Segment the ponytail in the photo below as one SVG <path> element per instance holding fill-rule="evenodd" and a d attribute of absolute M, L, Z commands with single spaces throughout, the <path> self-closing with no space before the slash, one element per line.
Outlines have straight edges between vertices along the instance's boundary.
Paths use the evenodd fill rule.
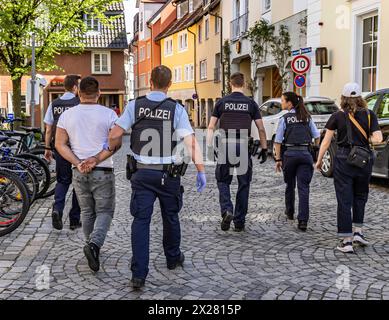
<path fill-rule="evenodd" d="M 287 102 L 291 102 L 296 112 L 296 116 L 298 120 L 307 123 L 310 121 L 311 117 L 309 113 L 304 104 L 304 100 L 302 96 L 300 96 L 293 92 L 286 92 L 282 94 Z"/>

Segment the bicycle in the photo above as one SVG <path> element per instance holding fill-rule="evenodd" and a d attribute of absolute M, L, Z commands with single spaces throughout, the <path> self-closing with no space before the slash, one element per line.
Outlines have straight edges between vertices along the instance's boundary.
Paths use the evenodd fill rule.
<path fill-rule="evenodd" d="M 22 180 L 13 172 L 7 169 L 0 167 L 0 237 L 10 233 L 16 229 L 24 220 L 29 210 L 30 206 L 28 196 L 28 192 Z"/>
<path fill-rule="evenodd" d="M 13 143 L 9 147 L 11 152 L 16 156 L 35 162 L 42 167 L 40 177 L 44 180 L 40 180 L 43 186 L 38 194 L 38 198 L 46 198 L 54 195 L 56 179 L 55 159 L 49 163 L 44 157 L 46 149 L 44 141 L 44 134 L 40 128 L 21 126 L 19 127 L 26 132 L 14 131 L 13 128 L 15 122 L 22 122 L 22 118 L 8 119 L 0 116 L 0 123 L 9 125 L 11 130 L 1 130 L 0 133 L 12 139 Z"/>

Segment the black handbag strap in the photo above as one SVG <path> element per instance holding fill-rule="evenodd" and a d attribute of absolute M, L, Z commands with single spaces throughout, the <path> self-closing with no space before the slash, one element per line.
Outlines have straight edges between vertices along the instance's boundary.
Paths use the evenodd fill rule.
<path fill-rule="evenodd" d="M 350 116 L 348 112 L 345 112 L 346 122 L 347 133 L 347 137 L 348 143 L 352 146 L 354 146 L 352 131 L 352 123 L 350 119 Z M 368 127 L 369 127 L 367 134 L 369 138 L 370 135 L 371 131 L 371 118 L 369 110 L 367 110 L 368 123 Z M 369 139 L 367 141 L 370 146 L 370 142 Z M 355 120 L 359 125 L 360 127 L 360 124 Z M 359 127 L 358 130 L 360 131 Z"/>

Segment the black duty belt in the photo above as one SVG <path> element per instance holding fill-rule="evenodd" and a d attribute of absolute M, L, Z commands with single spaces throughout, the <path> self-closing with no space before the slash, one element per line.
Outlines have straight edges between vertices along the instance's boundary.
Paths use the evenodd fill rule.
<path fill-rule="evenodd" d="M 307 151 L 309 150 L 309 146 L 286 146 L 286 150 L 295 151 Z"/>
<path fill-rule="evenodd" d="M 101 167 L 96 167 L 91 171 L 100 171 L 110 173 L 114 173 L 114 169 L 113 168 Z"/>
<path fill-rule="evenodd" d="M 170 167 L 171 169 L 172 164 L 144 164 L 137 162 L 137 169 L 145 169 L 157 171 L 169 171 Z"/>

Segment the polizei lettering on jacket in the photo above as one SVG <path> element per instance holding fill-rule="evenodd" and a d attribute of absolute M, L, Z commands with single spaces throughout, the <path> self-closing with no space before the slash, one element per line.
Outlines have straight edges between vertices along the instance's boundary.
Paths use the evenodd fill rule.
<path fill-rule="evenodd" d="M 303 122 L 302 120 L 298 120 L 296 116 L 290 116 L 286 118 L 287 122 L 287 124 L 301 123 Z"/>
<path fill-rule="evenodd" d="M 225 103 L 224 108 L 225 106 L 225 111 L 249 111 L 249 106 L 248 104 L 240 103 Z"/>
<path fill-rule="evenodd" d="M 67 110 L 71 108 L 71 106 L 63 107 L 65 106 L 61 106 L 55 107 L 54 105 L 53 109 L 53 113 L 56 115 L 60 115 L 66 111 Z"/>
<path fill-rule="evenodd" d="M 143 116 L 147 118 L 153 119 L 166 120 L 170 120 L 171 118 L 171 111 L 161 109 L 151 110 L 151 108 L 147 108 L 141 107 L 139 110 L 139 117 L 143 117 Z"/>

